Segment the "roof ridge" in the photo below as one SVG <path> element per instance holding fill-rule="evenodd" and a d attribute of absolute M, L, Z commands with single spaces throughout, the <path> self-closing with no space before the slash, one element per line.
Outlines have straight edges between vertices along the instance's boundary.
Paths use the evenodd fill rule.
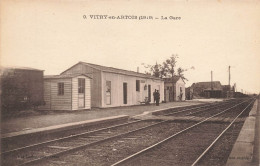
<path fill-rule="evenodd" d="M 30 67 L 18 66 L 1 66 L 0 68 L 3 69 L 14 69 L 27 70 L 32 70 L 41 71 L 45 71 L 43 70 Z"/>
<path fill-rule="evenodd" d="M 82 62 L 84 63 L 92 65 L 101 66 L 101 67 L 110 68 L 118 70 L 128 71 L 141 74 L 145 74 L 146 73 L 141 73 L 130 70 L 123 69 L 112 67 L 102 65 L 94 64 L 86 62 Z"/>
<path fill-rule="evenodd" d="M 138 72 L 129 70 L 121 69 L 113 67 L 110 67 L 102 65 L 94 64 L 86 62 L 79 61 L 81 62 L 78 63 L 86 64 L 87 65 L 91 65 L 89 66 L 93 65 L 93 67 L 99 67 L 109 69 L 115 70 L 119 70 L 127 72 L 130 72 L 134 74 L 138 74 L 148 77 L 156 79 L 160 79 L 160 78 L 152 76 L 153 75 L 150 75 L 143 73 Z M 98 70 L 102 70 L 104 69 L 100 69 Z M 121 74 L 123 74 L 122 72 Z"/>

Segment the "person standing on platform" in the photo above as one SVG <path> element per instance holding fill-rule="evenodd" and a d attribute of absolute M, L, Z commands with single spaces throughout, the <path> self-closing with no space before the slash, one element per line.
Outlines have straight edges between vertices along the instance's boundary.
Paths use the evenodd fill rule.
<path fill-rule="evenodd" d="M 154 102 L 155 104 L 156 100 L 156 88 L 154 92 L 153 91 Z"/>
<path fill-rule="evenodd" d="M 155 100 L 156 98 L 156 106 L 159 106 L 160 96 L 159 90 L 157 90 L 155 96 L 156 96 Z"/>

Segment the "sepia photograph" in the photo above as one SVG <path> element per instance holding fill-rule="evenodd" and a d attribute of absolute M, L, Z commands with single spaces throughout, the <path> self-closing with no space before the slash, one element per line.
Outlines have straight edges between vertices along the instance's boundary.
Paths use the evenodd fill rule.
<path fill-rule="evenodd" d="M 63 0 L 0 0 L 0 110 L 1 124 L 0 165 L 7 166 L 25 165 L 50 166 L 196 166 L 260 166 L 260 0 L 199 0 L 195 1 L 185 0 Z"/>

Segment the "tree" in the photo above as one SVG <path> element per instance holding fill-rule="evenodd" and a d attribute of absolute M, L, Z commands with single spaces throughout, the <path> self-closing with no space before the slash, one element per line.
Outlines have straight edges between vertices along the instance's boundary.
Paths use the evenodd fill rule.
<path fill-rule="evenodd" d="M 165 68 L 164 70 L 163 65 L 159 64 L 158 65 L 157 61 L 155 65 L 145 65 L 143 62 L 142 64 L 145 68 L 149 70 L 148 73 L 146 70 L 145 73 L 146 74 L 150 75 L 161 78 L 165 77 L 166 73 L 165 72 Z"/>
<path fill-rule="evenodd" d="M 172 78 L 176 75 L 175 70 L 176 65 L 177 61 L 177 58 L 179 58 L 177 54 L 172 54 L 172 56 L 164 61 L 162 64 L 158 64 L 157 61 L 155 65 L 145 65 L 143 62 L 142 65 L 150 71 L 146 72 L 148 71 L 145 71 L 146 74 L 152 75 L 156 77 L 163 78 Z M 188 70 L 190 70 L 188 69 L 184 69 L 180 67 L 177 70 L 177 76 L 181 77 L 184 80 L 188 81 L 188 80 L 186 77 L 185 79 L 184 72 Z M 194 69 L 196 69 L 192 66 L 190 69 Z"/>
<path fill-rule="evenodd" d="M 187 80 L 189 79 L 185 78 L 184 73 L 184 71 L 187 71 L 182 68 L 180 66 L 177 70 L 177 75 L 183 79 L 185 81 L 189 81 Z"/>
<path fill-rule="evenodd" d="M 162 66 L 161 64 L 160 67 L 160 78 L 166 78 L 167 76 L 167 66 L 166 62 L 163 62 Z"/>
<path fill-rule="evenodd" d="M 178 56 L 177 53 L 175 56 L 174 54 L 168 59 L 166 59 L 165 64 L 165 68 L 167 75 L 171 77 L 172 79 L 175 74 L 175 69 L 174 69 L 176 65 Z"/>
<path fill-rule="evenodd" d="M 160 77 L 160 65 L 157 64 L 157 61 L 156 64 L 153 66 L 151 66 L 151 71 L 153 72 L 153 76 L 158 77 Z"/>
<path fill-rule="evenodd" d="M 174 85 L 174 80 L 173 78 L 175 74 L 175 69 L 174 69 L 176 65 L 178 56 L 176 53 L 176 55 L 172 54 L 172 56 L 164 62 L 164 67 L 166 72 L 164 73 L 166 73 L 166 77 L 169 76 L 172 80 L 172 94 L 174 97 L 174 87 L 173 89 Z"/>

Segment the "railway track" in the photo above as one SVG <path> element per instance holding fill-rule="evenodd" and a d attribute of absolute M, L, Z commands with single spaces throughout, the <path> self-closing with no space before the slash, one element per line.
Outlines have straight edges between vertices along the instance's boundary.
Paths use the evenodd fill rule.
<path fill-rule="evenodd" d="M 227 107 L 231 104 L 235 104 L 240 102 L 238 101 L 225 101 L 227 102 L 215 103 L 210 105 L 206 105 L 202 106 L 189 108 L 176 111 L 175 111 L 168 113 L 162 115 L 167 116 L 188 116 L 193 115 L 207 111 L 211 111 L 213 109 L 223 109 L 223 107 Z"/>
<path fill-rule="evenodd" d="M 9 137 L 11 138 L 4 138 L 1 140 L 2 144 L 2 151 L 10 151 L 21 148 L 31 146 L 29 145 L 39 144 L 39 142 L 46 142 L 58 139 L 63 137 L 65 138 L 68 136 L 75 135 L 83 133 L 86 133 L 90 131 L 95 130 L 102 128 L 106 128 L 108 126 L 115 126 L 119 124 L 126 123 L 123 121 L 117 121 L 113 122 L 99 124 L 98 126 L 90 126 L 77 128 L 77 130 L 73 129 L 68 130 L 59 132 L 45 134 L 41 134 L 30 136 L 28 139 L 28 136 L 19 136 L 18 138 L 14 137 L 16 138 Z M 182 112 L 186 112 L 190 107 L 197 108 L 205 107 L 207 105 L 205 104 L 200 104 L 202 105 L 190 106 L 182 107 L 171 109 L 172 110 L 177 111 L 182 110 Z M 33 139 L 30 138 L 33 137 Z"/>
<path fill-rule="evenodd" d="M 222 115 L 228 111 L 235 111 L 231 109 L 236 107 L 243 103 L 238 104 L 205 119 L 168 137 L 167 138 L 129 156 L 119 161 L 112 164 L 112 166 L 123 165 L 181 165 L 195 165 L 199 163 L 207 153 L 214 145 L 226 132 L 234 124 L 238 117 L 245 113 L 252 104 L 254 100 L 252 100 L 240 111 L 238 113 L 230 124 L 218 124 L 210 123 L 210 125 L 206 124 L 207 120 L 216 116 Z M 202 154 L 198 155 L 199 151 Z M 209 146 L 204 147 L 208 144 Z"/>
<path fill-rule="evenodd" d="M 67 154 L 76 153 L 83 150 L 87 153 L 94 154 L 91 152 L 102 149 L 105 145 L 110 143 L 116 140 L 127 146 L 127 142 L 137 141 L 142 140 L 149 140 L 144 142 L 141 141 L 139 148 L 143 148 L 148 146 L 152 143 L 158 142 L 163 139 L 175 133 L 175 134 L 196 124 L 195 122 L 185 123 L 178 123 L 171 121 L 143 121 L 139 120 L 133 122 L 121 124 L 100 129 L 83 133 L 76 134 L 74 135 L 56 139 L 31 145 L 24 147 L 19 148 L 4 152 L 0 156 L 4 158 L 3 165 L 32 165 L 36 164 L 51 165 L 55 162 L 62 165 L 64 158 L 59 156 L 63 156 Z M 207 105 L 203 106 L 198 106 L 182 110 L 180 111 L 190 113 L 191 109 L 202 112 L 209 109 Z M 221 105 L 217 104 L 212 104 L 210 109 L 216 108 L 220 108 L 227 105 L 234 104 L 234 102 L 228 103 L 228 102 Z M 160 134 L 158 135 L 150 134 L 155 132 Z M 129 150 L 130 153 L 134 153 L 134 151 Z M 225 111 L 229 110 L 235 106 L 231 107 Z M 161 132 L 165 130 L 169 132 Z M 206 107 L 207 109 L 201 109 Z M 112 152 L 114 151 L 112 148 Z"/>
<path fill-rule="evenodd" d="M 26 165 L 33 164 L 39 161 L 46 159 L 76 150 L 95 144 L 95 143 L 114 138 L 121 134 L 117 134 L 131 130 L 135 130 L 135 128 L 141 128 L 153 126 L 155 124 L 161 122 L 147 121 L 138 120 L 129 123 L 125 123 L 96 130 L 68 136 L 39 143 L 7 151 L 1 153 L 2 158 L 4 158 L 3 164 L 12 165 Z"/>
<path fill-rule="evenodd" d="M 229 128 L 230 130 L 230 128 L 235 122 L 238 118 L 239 117 L 243 114 L 246 110 L 253 102 L 254 101 L 250 102 L 251 103 L 247 105 L 249 106 L 245 106 L 247 107 L 243 109 L 233 120 L 214 140 L 201 154 L 192 164 L 192 166 L 194 166 L 198 164 L 202 159 L 205 155 L 206 154 L 208 153 L 208 150 L 209 152 L 211 148 L 212 150 L 212 148 L 220 138 L 221 137 L 226 133 Z"/>

